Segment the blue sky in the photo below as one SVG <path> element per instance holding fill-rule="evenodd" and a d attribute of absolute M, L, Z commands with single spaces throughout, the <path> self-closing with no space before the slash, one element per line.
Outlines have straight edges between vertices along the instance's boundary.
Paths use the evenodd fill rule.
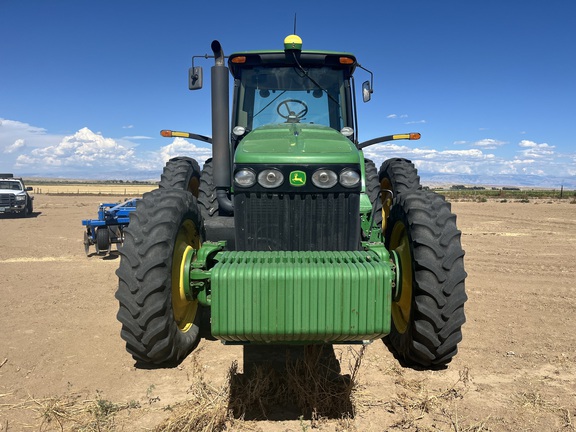
<path fill-rule="evenodd" d="M 576 122 L 576 2 L 572 0 L 386 0 L 361 3 L 330 1 L 263 2 L 259 1 L 225 2 L 102 0 L 0 0 L 0 171 L 26 176 L 109 179 L 158 179 L 166 159 L 179 155 L 194 156 L 201 162 L 210 156 L 210 148 L 203 143 L 159 137 L 160 129 L 182 130 L 211 135 L 208 81 L 200 92 L 187 89 L 187 72 L 192 56 L 209 53 L 212 39 L 221 41 L 225 53 L 257 49 L 281 49 L 284 37 L 293 32 L 293 14 L 297 12 L 297 30 L 306 48 L 354 52 L 361 64 L 374 72 L 374 94 L 370 104 L 359 103 L 359 132 L 361 140 L 394 133 L 417 131 L 423 135 L 420 141 L 403 141 L 366 148 L 366 155 L 379 164 L 388 157 L 407 157 L 416 164 L 424 181 L 451 175 L 454 180 L 467 178 L 487 184 L 521 182 L 526 178 L 534 185 L 576 187 L 576 148 L 572 130 Z M 357 71 L 356 85 L 369 77 L 362 71 Z M 208 73 L 212 59 L 201 62 Z"/>

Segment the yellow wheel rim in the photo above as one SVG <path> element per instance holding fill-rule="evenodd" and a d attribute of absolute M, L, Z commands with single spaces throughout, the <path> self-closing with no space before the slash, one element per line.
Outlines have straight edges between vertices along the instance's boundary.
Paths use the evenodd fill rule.
<path fill-rule="evenodd" d="M 401 296 L 397 302 L 392 302 L 392 317 L 396 330 L 402 334 L 406 332 L 410 320 L 412 300 L 412 286 L 413 282 L 412 263 L 412 257 L 407 229 L 403 222 L 396 222 L 393 228 L 390 240 L 390 249 L 395 251 L 398 257 L 401 274 Z"/>
<path fill-rule="evenodd" d="M 184 287 L 184 258 L 190 249 L 194 249 L 198 250 L 200 247 L 200 237 L 193 222 L 187 219 L 181 226 L 176 237 L 172 262 L 172 284 L 171 288 L 173 313 L 175 321 L 182 332 L 188 331 L 192 326 L 198 310 L 198 300 L 191 301 L 186 298 Z"/>
<path fill-rule="evenodd" d="M 387 191 L 392 191 L 392 186 L 388 178 L 384 178 L 381 182 L 381 192 L 380 197 L 381 195 L 382 209 L 382 231 L 384 234 L 386 227 L 387 219 L 390 213 L 390 210 L 392 203 L 393 196 Z"/>

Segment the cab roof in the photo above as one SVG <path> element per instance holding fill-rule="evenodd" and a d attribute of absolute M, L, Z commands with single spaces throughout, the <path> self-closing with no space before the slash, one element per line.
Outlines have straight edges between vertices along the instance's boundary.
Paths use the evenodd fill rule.
<path fill-rule="evenodd" d="M 231 73 L 235 78 L 239 78 L 240 70 L 244 68 L 257 66 L 268 67 L 288 67 L 295 66 L 298 62 L 303 68 L 312 67 L 321 67 L 326 66 L 345 70 L 346 78 L 352 75 L 357 65 L 356 57 L 352 53 L 325 51 L 310 51 L 286 50 L 284 51 L 251 51 L 234 53 L 229 56 L 228 63 Z"/>

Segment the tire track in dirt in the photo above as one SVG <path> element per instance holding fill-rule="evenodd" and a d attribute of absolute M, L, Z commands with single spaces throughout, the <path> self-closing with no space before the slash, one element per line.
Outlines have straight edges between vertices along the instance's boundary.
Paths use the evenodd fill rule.
<path fill-rule="evenodd" d="M 52 257 L 48 256 L 49 257 L 15 257 L 4 259 L 0 259 L 0 263 L 26 263 L 47 262 L 64 262 L 83 261 L 75 256 L 56 256 Z"/>

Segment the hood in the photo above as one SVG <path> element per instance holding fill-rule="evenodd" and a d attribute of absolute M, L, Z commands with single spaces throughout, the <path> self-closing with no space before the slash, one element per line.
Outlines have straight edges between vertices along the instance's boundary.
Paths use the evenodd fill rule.
<path fill-rule="evenodd" d="M 347 138 L 337 131 L 326 126 L 302 123 L 294 123 L 290 124 L 279 124 L 263 126 L 249 133 L 239 144 L 235 154 L 234 163 L 293 164 L 338 164 L 342 163 L 353 164 L 360 164 L 360 153 L 354 144 Z"/>

